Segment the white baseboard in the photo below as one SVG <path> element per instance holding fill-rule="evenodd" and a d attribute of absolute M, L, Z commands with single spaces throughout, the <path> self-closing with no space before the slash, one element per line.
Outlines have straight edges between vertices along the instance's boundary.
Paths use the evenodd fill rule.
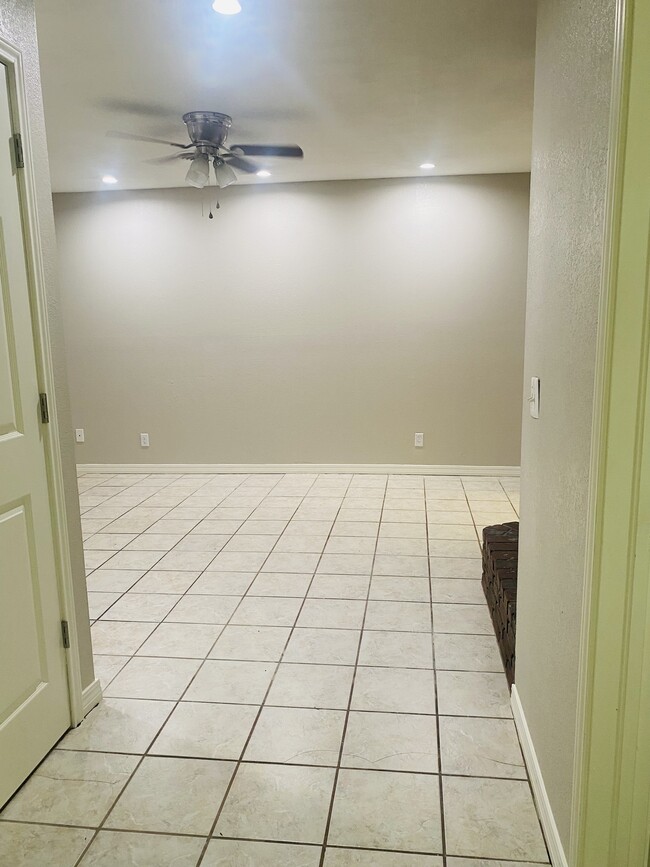
<path fill-rule="evenodd" d="M 559 834 L 545 786 L 541 770 L 516 685 L 512 685 L 511 704 L 515 723 L 521 744 L 523 753 L 540 819 L 553 867 L 569 867 Z"/>
<path fill-rule="evenodd" d="M 91 463 L 77 465 L 78 472 L 91 473 L 172 473 L 185 474 L 198 473 L 221 474 L 270 473 L 335 473 L 433 475 L 456 476 L 487 476 L 491 477 L 508 476 L 516 477 L 520 475 L 520 467 L 508 466 L 419 465 L 415 464 L 152 464 L 108 464 Z"/>
<path fill-rule="evenodd" d="M 93 682 L 83 689 L 82 694 L 82 710 L 84 718 L 95 706 L 98 705 L 102 697 L 102 691 L 101 684 L 99 679 L 95 679 Z"/>

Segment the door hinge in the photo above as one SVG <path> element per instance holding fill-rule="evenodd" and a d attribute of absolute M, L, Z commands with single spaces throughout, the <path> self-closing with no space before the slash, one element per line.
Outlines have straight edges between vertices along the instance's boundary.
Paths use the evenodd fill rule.
<path fill-rule="evenodd" d="M 63 643 L 63 648 L 69 649 L 70 647 L 69 624 L 67 620 L 61 620 L 61 627 Z"/>
<path fill-rule="evenodd" d="M 23 150 L 22 137 L 20 133 L 15 133 L 12 138 L 13 138 L 14 153 L 16 165 L 17 168 L 24 168 L 24 154 Z"/>
<path fill-rule="evenodd" d="M 49 423 L 49 411 L 47 393 L 40 393 L 39 396 L 40 413 L 41 421 L 44 425 L 45 424 Z"/>

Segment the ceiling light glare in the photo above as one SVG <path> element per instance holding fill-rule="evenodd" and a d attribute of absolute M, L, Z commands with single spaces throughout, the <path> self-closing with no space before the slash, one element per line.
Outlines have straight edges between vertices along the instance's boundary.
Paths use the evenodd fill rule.
<path fill-rule="evenodd" d="M 271 176 L 271 172 L 267 170 L 261 170 L 256 173 L 257 177 L 263 178 L 267 178 Z"/>
<path fill-rule="evenodd" d="M 420 165 L 420 169 L 426 170 L 429 169 L 433 169 L 435 168 L 435 164 L 430 162 L 425 162 Z"/>
<path fill-rule="evenodd" d="M 201 190 L 209 181 L 209 159 L 207 154 L 202 153 L 198 153 L 192 160 L 191 164 L 185 179 L 186 184 Z"/>
<path fill-rule="evenodd" d="M 102 178 L 102 182 L 105 184 L 115 184 L 118 182 L 117 178 L 111 175 L 104 175 Z"/>
<path fill-rule="evenodd" d="M 224 15 L 234 15 L 241 12 L 241 6 L 238 0 L 214 0 L 212 7 L 214 11 Z"/>

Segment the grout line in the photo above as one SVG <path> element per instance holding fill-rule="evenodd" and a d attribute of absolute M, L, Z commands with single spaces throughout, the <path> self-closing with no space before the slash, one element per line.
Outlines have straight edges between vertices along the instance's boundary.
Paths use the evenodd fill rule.
<path fill-rule="evenodd" d="M 223 797 L 203 849 L 197 863 L 197 867 L 202 863 L 230 793 L 246 752 L 264 708 L 278 672 L 307 599 L 307 595 L 312 584 L 322 556 L 321 552 L 313 575 L 285 643 L 284 648 L 278 660 L 252 726 L 241 751 L 240 756 Z M 317 481 L 318 477 L 308 489 L 311 490 Z M 346 492 L 349 488 L 351 478 L 346 487 Z M 300 503 L 302 504 L 307 494 Z M 298 510 L 299 505 L 294 512 Z M 340 511 L 340 506 L 337 515 Z"/>
<path fill-rule="evenodd" d="M 362 621 L 361 623 L 354 668 L 350 688 L 337 762 L 326 822 L 319 866 L 323 867 L 326 855 L 336 794 L 346 740 L 350 714 L 362 644 L 365 624 L 369 603 L 375 563 L 379 538 L 379 530 L 382 521 L 388 484 L 387 479 L 377 531 L 371 569 L 371 576 L 368 585 Z"/>

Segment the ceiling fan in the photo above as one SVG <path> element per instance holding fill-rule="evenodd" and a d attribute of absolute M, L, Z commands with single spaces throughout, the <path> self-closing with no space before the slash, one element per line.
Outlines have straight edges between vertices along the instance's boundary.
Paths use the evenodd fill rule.
<path fill-rule="evenodd" d="M 163 144 L 180 149 L 176 153 L 160 158 L 155 158 L 149 162 L 169 162 L 179 159 L 192 160 L 185 179 L 186 184 L 201 189 L 209 183 L 212 164 L 217 186 L 222 189 L 236 182 L 238 177 L 233 169 L 250 174 L 257 174 L 262 167 L 247 157 L 277 157 L 302 158 L 304 154 L 298 145 L 236 144 L 226 147 L 226 142 L 232 123 L 232 117 L 223 113 L 208 111 L 193 111 L 183 115 L 182 119 L 186 126 L 190 141 L 186 144 L 123 132 L 113 131 L 106 133 L 111 137 Z"/>

